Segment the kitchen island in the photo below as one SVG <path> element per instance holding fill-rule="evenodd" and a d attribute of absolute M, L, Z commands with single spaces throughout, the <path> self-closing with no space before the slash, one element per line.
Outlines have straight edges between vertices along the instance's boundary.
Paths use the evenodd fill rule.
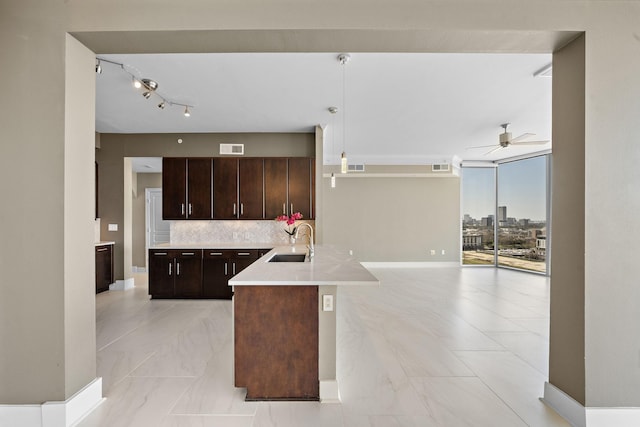
<path fill-rule="evenodd" d="M 323 402 L 339 401 L 338 384 L 336 378 L 336 326 L 337 290 L 339 286 L 379 286 L 379 281 L 346 251 L 332 246 L 319 245 L 315 247 L 314 256 L 310 258 L 306 246 L 277 246 L 230 280 L 229 285 L 234 287 L 234 370 L 235 386 L 247 388 L 246 400 L 319 400 Z M 276 256 L 282 258 L 293 254 L 305 255 L 303 262 L 271 262 Z"/>

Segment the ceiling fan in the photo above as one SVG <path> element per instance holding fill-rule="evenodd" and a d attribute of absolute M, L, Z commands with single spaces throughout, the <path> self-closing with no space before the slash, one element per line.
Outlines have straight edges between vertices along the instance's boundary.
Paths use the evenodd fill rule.
<path fill-rule="evenodd" d="M 468 149 L 495 147 L 490 150 L 483 155 L 488 155 L 502 148 L 507 148 L 512 145 L 541 145 L 545 144 L 549 142 L 548 140 L 525 140 L 535 135 L 536 134 L 530 133 L 525 133 L 513 138 L 511 132 L 508 132 L 508 127 L 510 123 L 505 123 L 500 125 L 503 129 L 503 133 L 499 134 L 499 144 L 495 144 L 482 146 L 469 147 Z"/>

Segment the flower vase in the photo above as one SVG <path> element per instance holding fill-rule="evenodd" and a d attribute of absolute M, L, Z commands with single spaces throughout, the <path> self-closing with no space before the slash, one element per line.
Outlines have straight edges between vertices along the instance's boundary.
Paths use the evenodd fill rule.
<path fill-rule="evenodd" d="M 296 239 L 294 235 L 289 235 L 289 242 L 291 245 L 295 245 L 296 241 Z"/>

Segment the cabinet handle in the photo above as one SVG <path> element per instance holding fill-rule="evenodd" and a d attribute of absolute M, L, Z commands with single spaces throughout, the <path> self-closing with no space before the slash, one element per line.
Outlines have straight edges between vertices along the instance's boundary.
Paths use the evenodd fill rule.
<path fill-rule="evenodd" d="M 286 203 L 287 202 L 283 203 L 283 215 L 286 215 Z"/>
<path fill-rule="evenodd" d="M 169 268 L 168 270 L 169 272 L 169 276 L 173 275 L 172 274 L 172 263 L 170 263 L 168 264 Z"/>
<path fill-rule="evenodd" d="M 225 277 L 228 273 L 228 264 L 226 261 L 224 267 L 224 271 Z"/>
<path fill-rule="evenodd" d="M 243 203 L 240 203 L 240 215 L 242 216 L 244 214 L 243 209 Z"/>
<path fill-rule="evenodd" d="M 165 252 L 158 252 L 154 253 L 154 256 L 165 256 L 168 254 Z"/>
<path fill-rule="evenodd" d="M 234 261 L 232 264 L 232 274 L 235 275 L 236 273 L 236 264 Z"/>
<path fill-rule="evenodd" d="M 181 215 L 184 215 L 185 213 L 185 205 L 183 202 L 181 205 Z"/>
<path fill-rule="evenodd" d="M 188 205 L 188 212 L 190 216 L 192 213 L 192 205 L 190 202 Z"/>
<path fill-rule="evenodd" d="M 240 256 L 248 256 L 251 254 L 248 252 L 238 252 L 237 255 Z"/>
<path fill-rule="evenodd" d="M 109 249 L 107 248 L 100 248 L 96 250 L 98 251 L 96 252 L 101 252 L 106 251 Z"/>
<path fill-rule="evenodd" d="M 176 262 L 176 275 L 179 276 L 180 274 L 180 263 L 178 262 Z"/>
<path fill-rule="evenodd" d="M 223 254 L 220 252 L 211 252 L 210 255 L 213 256 L 220 256 Z"/>
<path fill-rule="evenodd" d="M 233 203 L 233 215 L 236 215 L 236 203 Z"/>
<path fill-rule="evenodd" d="M 182 253 L 181 254 L 181 255 L 186 256 L 192 256 L 196 254 L 193 252 L 184 252 Z"/>

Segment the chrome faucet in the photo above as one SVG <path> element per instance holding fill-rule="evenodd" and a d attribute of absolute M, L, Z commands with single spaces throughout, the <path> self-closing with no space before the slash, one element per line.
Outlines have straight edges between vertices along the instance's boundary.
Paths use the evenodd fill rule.
<path fill-rule="evenodd" d="M 314 245 L 313 230 L 312 226 L 308 223 L 301 223 L 297 228 L 296 232 L 294 237 L 297 239 L 301 227 L 306 225 L 309 229 L 309 246 L 308 244 L 309 252 L 309 256 L 310 258 L 314 256 Z"/>

